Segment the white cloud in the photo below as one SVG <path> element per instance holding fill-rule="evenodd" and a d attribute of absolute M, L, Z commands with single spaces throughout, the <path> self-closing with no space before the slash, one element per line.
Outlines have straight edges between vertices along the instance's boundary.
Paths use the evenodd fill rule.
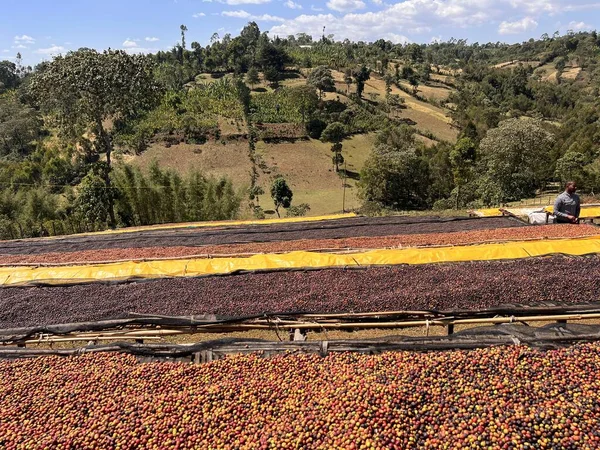
<path fill-rule="evenodd" d="M 568 25 L 568 29 L 571 30 L 576 31 L 591 30 L 593 27 L 591 25 L 587 24 L 582 21 L 580 22 L 571 21 Z"/>
<path fill-rule="evenodd" d="M 1 51 L 4 53 L 8 53 L 11 51 L 9 49 L 5 49 Z"/>
<path fill-rule="evenodd" d="M 316 12 L 320 12 L 324 11 L 324 9 L 319 7 L 314 6 L 316 5 L 311 5 L 311 10 Z"/>
<path fill-rule="evenodd" d="M 432 36 L 430 40 L 430 43 L 434 44 L 435 43 L 441 43 L 443 42 L 441 34 L 437 36 Z"/>
<path fill-rule="evenodd" d="M 592 3 L 574 4 L 577 2 L 570 2 L 570 4 L 561 9 L 564 11 L 578 11 L 589 10 L 600 9 L 600 2 Z"/>
<path fill-rule="evenodd" d="M 530 17 L 526 17 L 518 21 L 510 22 L 505 21 L 501 22 L 498 29 L 498 33 L 503 35 L 510 34 L 517 34 L 522 33 L 536 29 L 539 23 Z"/>
<path fill-rule="evenodd" d="M 235 11 L 224 11 L 220 14 L 227 17 L 237 18 L 249 20 L 263 21 L 278 22 L 284 22 L 285 19 L 267 14 L 259 15 L 253 15 L 243 10 L 239 10 Z"/>
<path fill-rule="evenodd" d="M 24 45 L 20 44 L 16 44 L 18 45 L 11 46 L 11 48 L 16 49 L 27 49 L 28 47 Z"/>
<path fill-rule="evenodd" d="M 238 10 L 236 11 L 224 11 L 221 13 L 223 16 L 230 17 L 248 19 L 251 17 L 251 14 L 243 10 Z"/>
<path fill-rule="evenodd" d="M 134 41 L 128 38 L 123 42 L 122 46 L 126 48 L 133 48 L 138 46 L 137 42 Z"/>
<path fill-rule="evenodd" d="M 52 47 L 46 48 L 42 48 L 35 50 L 35 53 L 44 55 L 51 56 L 57 55 L 65 52 L 66 48 L 61 46 L 55 45 L 50 46 Z"/>
<path fill-rule="evenodd" d="M 223 3 L 229 5 L 236 5 L 255 4 L 263 4 L 268 3 L 272 0 L 217 0 L 220 2 L 218 3 Z"/>
<path fill-rule="evenodd" d="M 24 35 L 18 36 L 18 35 L 14 37 L 14 42 L 17 44 L 31 44 L 35 43 L 35 39 L 33 37 L 23 34 Z"/>
<path fill-rule="evenodd" d="M 558 2 L 553 0 L 510 0 L 510 5 L 514 8 L 525 12 L 529 14 L 537 14 L 546 13 L 553 14 L 558 12 L 561 8 Z"/>
<path fill-rule="evenodd" d="M 156 42 L 160 40 L 159 38 L 155 37 L 145 37 L 145 41 L 148 42 Z"/>
<path fill-rule="evenodd" d="M 384 4 L 383 1 L 384 0 L 372 0 L 372 3 L 376 5 L 381 6 Z"/>
<path fill-rule="evenodd" d="M 365 8 L 365 3 L 361 0 L 330 0 L 327 4 L 327 8 L 340 12 L 345 12 L 352 11 Z"/>
<path fill-rule="evenodd" d="M 400 42 L 408 40 L 407 34 L 418 33 L 428 33 L 443 27 L 463 28 L 479 26 L 501 18 L 505 12 L 509 0 L 406 0 L 392 5 L 385 5 L 382 9 L 374 11 L 350 13 L 337 17 L 332 14 L 304 14 L 271 28 L 271 35 L 287 36 L 305 32 L 317 39 L 321 37 L 323 26 L 327 27 L 326 31 L 333 34 L 338 41 L 347 38 L 353 40 L 373 41 L 380 38 Z M 504 8 L 498 5 L 502 1 Z"/>
<path fill-rule="evenodd" d="M 287 8 L 294 9 L 303 9 L 302 5 L 293 1 L 294 0 L 287 0 L 284 4 Z"/>
<path fill-rule="evenodd" d="M 193 18 L 197 18 L 204 17 L 206 14 L 202 12 L 198 13 L 196 13 L 192 15 Z"/>

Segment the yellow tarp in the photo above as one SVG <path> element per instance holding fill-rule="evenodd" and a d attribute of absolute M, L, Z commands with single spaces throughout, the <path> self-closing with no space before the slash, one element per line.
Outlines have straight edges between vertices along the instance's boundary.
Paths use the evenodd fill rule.
<path fill-rule="evenodd" d="M 516 259 L 554 254 L 580 255 L 596 253 L 600 253 L 600 236 L 574 239 L 523 241 L 465 246 L 376 250 L 360 253 L 330 254 L 307 252 L 293 252 L 282 254 L 265 254 L 242 258 L 223 258 L 111 263 L 105 264 L 53 267 L 0 267 L 0 286 L 22 285 L 37 281 L 55 285 L 96 281 L 117 281 L 138 278 L 190 277 L 207 275 L 226 274 L 242 270 L 249 271 L 272 269 L 314 268 L 411 264 L 421 264 L 484 260 Z"/>
<path fill-rule="evenodd" d="M 503 215 L 502 211 L 498 208 L 488 208 L 486 209 L 481 209 L 475 210 L 474 209 L 473 214 L 479 217 L 498 217 Z"/>
<path fill-rule="evenodd" d="M 600 217 L 600 206 L 588 206 L 582 205 L 581 209 L 580 218 L 586 219 Z M 548 206 L 543 210 L 552 214 L 554 210 L 552 206 Z"/>

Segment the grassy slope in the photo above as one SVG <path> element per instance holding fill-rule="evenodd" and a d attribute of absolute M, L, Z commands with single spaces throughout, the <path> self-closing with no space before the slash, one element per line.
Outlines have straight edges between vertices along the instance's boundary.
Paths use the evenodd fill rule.
<path fill-rule="evenodd" d="M 416 123 L 415 127 L 421 131 L 433 133 L 438 139 L 444 140 L 452 142 L 456 140 L 457 134 L 457 130 L 450 126 L 451 119 L 447 115 L 447 110 L 416 99 L 403 91 L 392 85 L 392 94 L 397 94 L 405 100 L 406 108 L 402 110 L 398 117 L 412 120 Z M 377 75 L 373 73 L 365 85 L 364 96 L 368 100 L 371 94 L 376 94 L 377 96 L 375 101 L 379 102 L 385 100 L 385 82 Z M 420 86 L 420 94 L 433 99 L 438 99 L 447 98 L 450 92 L 448 87 L 436 83 L 431 86 Z M 332 70 L 336 84 L 336 88 L 345 92 L 347 87 L 343 82 L 343 73 Z M 350 92 L 354 91 L 353 85 Z"/>
<path fill-rule="evenodd" d="M 270 183 L 274 176 L 281 174 L 287 179 L 294 193 L 293 204 L 308 203 L 311 208 L 309 215 L 317 215 L 341 212 L 344 192 L 342 179 L 332 167 L 330 145 L 312 139 L 286 143 L 269 144 L 258 142 L 257 151 L 267 168 L 260 171 L 259 183 L 267 193 L 260 198 L 261 204 L 266 210 L 271 209 L 271 201 L 268 194 Z M 194 168 L 213 176 L 229 176 L 238 190 L 249 187 L 251 166 L 247 154 L 247 141 L 241 140 L 225 140 L 225 145 L 219 142 L 211 142 L 201 145 L 179 144 L 168 148 L 161 144 L 154 144 L 140 156 L 124 156 L 122 159 L 146 170 L 154 160 L 160 165 L 184 173 Z M 445 110 L 418 100 L 394 87 L 392 92 L 406 99 L 406 107 L 398 116 L 413 120 L 419 130 L 428 131 L 442 139 L 452 141 L 456 139 L 456 131 L 451 128 Z M 374 135 L 359 135 L 343 141 L 343 151 L 349 176 L 346 180 L 346 209 L 358 208 L 361 204 L 357 197 L 356 178 L 371 150 Z M 374 73 L 365 86 L 365 98 L 371 93 L 378 93 L 377 102 L 385 98 L 385 83 Z M 444 98 L 450 92 L 447 87 L 436 83 L 432 86 L 420 86 L 421 95 L 437 99 Z M 223 135 L 240 134 L 239 124 L 232 124 L 221 120 L 219 124 Z M 283 79 L 281 85 L 296 86 L 306 84 L 305 77 Z M 342 72 L 334 72 L 336 88 L 346 91 Z M 271 91 L 261 76 L 261 82 L 254 87 L 258 91 Z M 215 81 L 208 75 L 201 75 L 196 80 L 205 83 Z M 327 93 L 325 99 L 334 99 L 338 97 L 338 93 Z M 345 95 L 339 95 L 340 102 L 350 101 Z M 419 136 L 426 144 L 431 145 L 435 142 Z M 246 216 L 250 212 L 245 210 L 242 214 Z"/>
<path fill-rule="evenodd" d="M 308 203 L 311 208 L 310 215 L 319 215 L 342 211 L 343 191 L 342 179 L 334 170 L 331 159 L 330 145 L 313 139 L 294 143 L 267 144 L 260 142 L 257 146 L 258 152 L 268 167 L 269 173 L 261 175 L 260 182 L 266 192 L 272 178 L 280 173 L 287 179 L 294 193 L 294 199 L 293 204 Z M 343 141 L 343 154 L 346 160 L 346 168 L 350 176 L 359 172 L 370 152 L 373 140 L 373 135 L 359 135 Z M 356 180 L 351 178 L 346 178 L 346 209 L 359 207 L 360 203 L 357 197 Z M 270 202 L 264 196 L 262 200 L 265 208 L 270 207 Z"/>

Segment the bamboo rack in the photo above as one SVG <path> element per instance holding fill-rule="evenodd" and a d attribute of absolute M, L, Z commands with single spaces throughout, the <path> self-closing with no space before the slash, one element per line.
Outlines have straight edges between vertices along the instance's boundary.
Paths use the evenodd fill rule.
<path fill-rule="evenodd" d="M 509 316 L 456 318 L 451 316 L 434 318 L 387 321 L 368 320 L 364 321 L 337 321 L 324 319 L 308 321 L 306 316 L 301 316 L 297 319 L 284 318 L 246 319 L 240 322 L 224 323 L 212 323 L 188 325 L 173 325 L 165 328 L 156 325 L 145 327 L 136 326 L 132 328 L 122 327 L 118 329 L 81 332 L 69 332 L 58 335 L 40 332 L 22 338 L 16 337 L 12 339 L 8 337 L 3 341 L 3 345 L 17 345 L 50 344 L 60 342 L 132 340 L 138 341 L 151 340 L 158 340 L 170 336 L 203 333 L 222 333 L 241 332 L 253 330 L 306 331 L 320 331 L 343 330 L 349 331 L 373 329 L 386 329 L 390 330 L 420 327 L 447 327 L 450 335 L 455 326 L 466 325 L 495 325 L 516 323 L 557 322 L 592 320 L 600 320 L 600 309 L 592 312 L 578 312 L 558 314 L 523 314 Z M 374 313 L 366 313 L 366 317 Z"/>

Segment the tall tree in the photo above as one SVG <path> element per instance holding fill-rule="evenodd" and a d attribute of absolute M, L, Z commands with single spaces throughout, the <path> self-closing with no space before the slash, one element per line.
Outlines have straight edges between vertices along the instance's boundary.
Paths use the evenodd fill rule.
<path fill-rule="evenodd" d="M 185 34 L 188 30 L 188 28 L 184 25 L 183 24 L 180 26 L 181 36 L 181 46 L 185 51 L 186 45 Z"/>
<path fill-rule="evenodd" d="M 342 141 L 346 135 L 346 130 L 343 124 L 339 122 L 335 122 L 328 125 L 323 132 L 321 136 L 321 141 L 332 143 L 331 151 L 335 154 L 332 159 L 335 166 L 336 172 L 339 172 L 339 165 L 344 163 L 344 159 L 341 153 L 342 149 Z"/>
<path fill-rule="evenodd" d="M 362 65 L 356 69 L 354 73 L 354 77 L 357 87 L 357 97 L 361 98 L 364 91 L 364 86 L 366 81 L 370 79 L 370 69 L 364 65 Z"/>
<path fill-rule="evenodd" d="M 286 181 L 283 177 L 279 176 L 273 182 L 271 188 L 271 196 L 274 202 L 276 214 L 280 217 L 279 207 L 289 208 L 291 205 L 293 194 Z"/>
<path fill-rule="evenodd" d="M 92 132 L 95 136 L 94 142 L 98 152 L 106 154 L 106 169 L 104 175 L 106 187 L 110 191 L 111 156 L 113 148 L 111 121 L 124 120 L 133 117 L 155 105 L 160 96 L 160 89 L 155 81 L 153 73 L 154 64 L 148 57 L 141 55 L 130 55 L 123 51 L 108 50 L 101 53 L 94 50 L 84 49 L 57 57 L 42 71 L 35 74 L 30 82 L 30 91 L 50 120 L 54 120 L 64 134 L 78 140 L 87 132 Z M 111 227 L 116 224 L 111 196 L 108 207 Z"/>
<path fill-rule="evenodd" d="M 328 92 L 333 91 L 335 87 L 333 78 L 331 70 L 326 66 L 320 66 L 311 71 L 307 79 L 307 83 L 315 87 L 319 92 L 319 99 L 321 99 L 323 92 Z"/>
<path fill-rule="evenodd" d="M 259 73 L 256 67 L 251 67 L 248 71 L 246 75 L 246 81 L 250 86 L 253 90 L 254 85 L 258 84 L 260 80 L 259 79 Z"/>
<path fill-rule="evenodd" d="M 509 119 L 501 122 L 497 128 L 488 131 L 479 148 L 481 165 L 479 169 L 483 176 L 480 181 L 479 193 L 486 204 L 498 204 L 530 197 L 534 194 L 536 189 L 542 187 L 544 183 L 552 174 L 548 151 L 554 144 L 554 136 L 544 128 L 544 124 L 540 120 L 530 119 Z"/>

